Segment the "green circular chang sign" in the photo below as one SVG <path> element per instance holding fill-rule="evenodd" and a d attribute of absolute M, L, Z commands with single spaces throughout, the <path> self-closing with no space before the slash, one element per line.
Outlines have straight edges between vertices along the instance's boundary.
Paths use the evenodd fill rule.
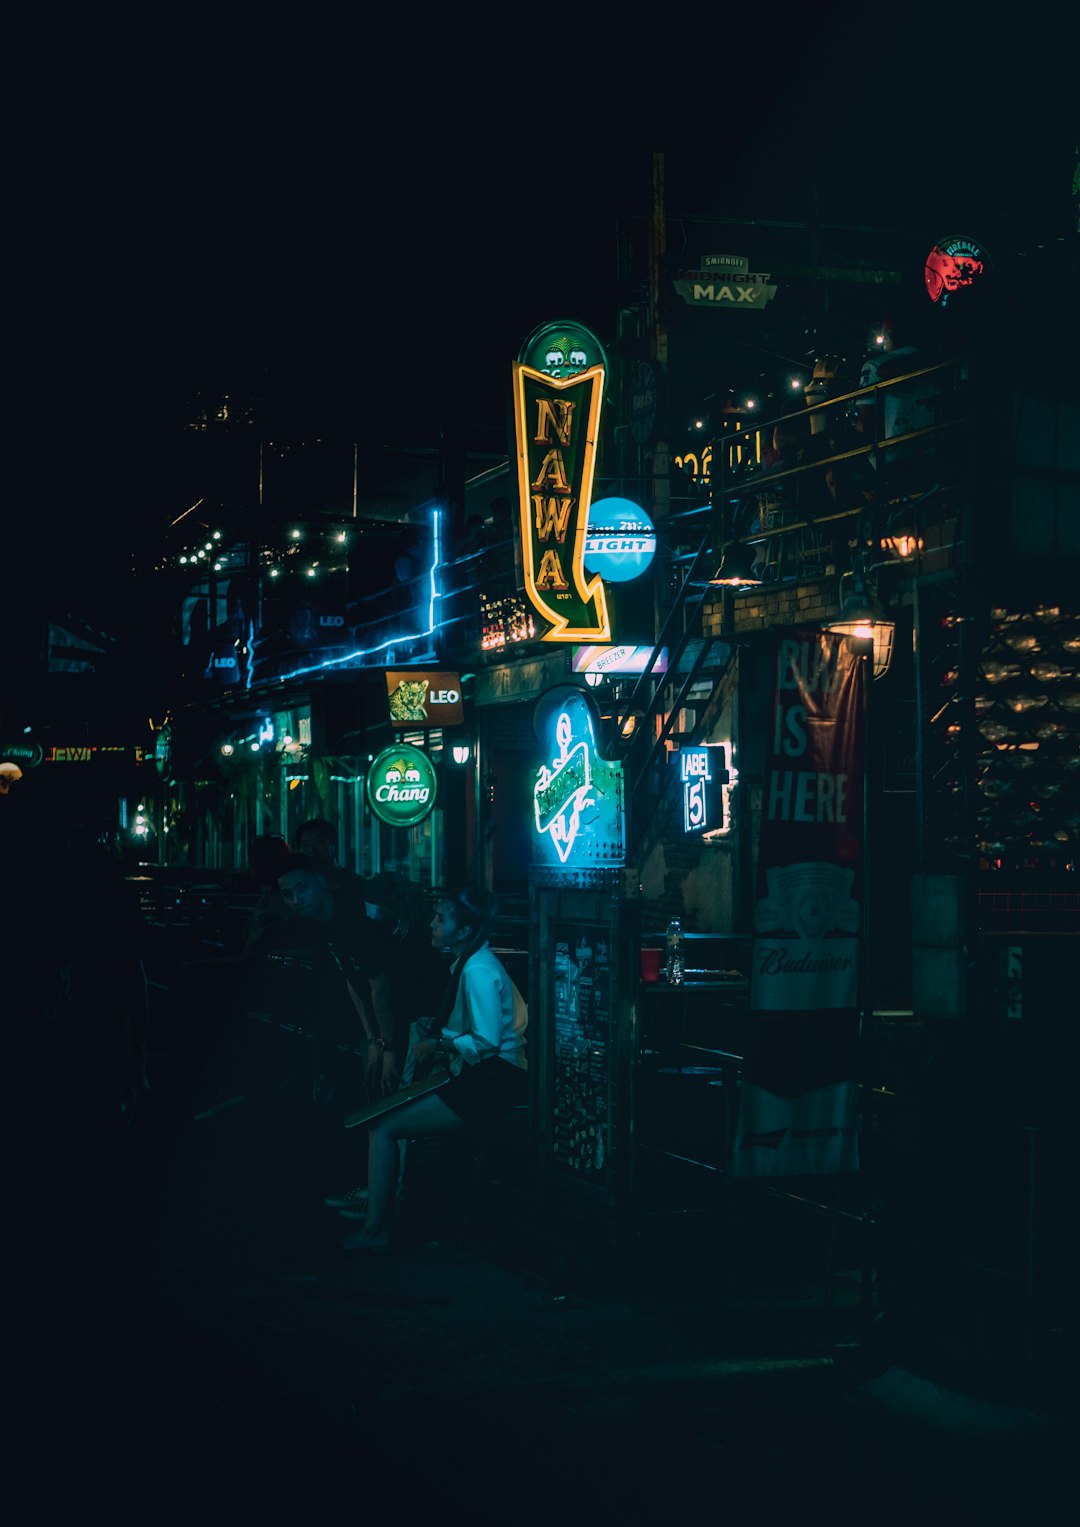
<path fill-rule="evenodd" d="M 368 767 L 366 789 L 369 806 L 374 815 L 391 826 L 411 827 L 425 819 L 432 810 L 436 802 L 437 778 L 432 764 L 426 752 L 407 744 L 398 744 L 382 751 Z"/>
<path fill-rule="evenodd" d="M 519 361 L 556 379 L 573 376 L 599 363 L 607 369 L 607 360 L 602 346 L 593 332 L 575 320 L 563 320 L 546 323 L 533 330 L 522 345 L 518 357 Z"/>

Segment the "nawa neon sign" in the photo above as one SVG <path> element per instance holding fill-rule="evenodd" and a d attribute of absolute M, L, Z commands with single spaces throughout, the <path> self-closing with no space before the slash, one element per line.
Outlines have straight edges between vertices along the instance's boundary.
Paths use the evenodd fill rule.
<path fill-rule="evenodd" d="M 596 337 L 579 323 L 563 321 L 538 328 L 526 341 L 513 368 L 514 407 L 517 447 L 520 526 L 525 589 L 531 604 L 549 624 L 543 640 L 605 642 L 610 639 L 610 625 L 603 577 L 586 573 L 585 556 L 606 366 L 603 351 Z"/>
<path fill-rule="evenodd" d="M 584 697 L 563 691 L 540 729 L 551 745 L 550 762 L 540 765 L 534 789 L 536 860 L 577 868 L 624 863 L 623 765 L 603 758 L 597 752 L 591 712 Z"/>

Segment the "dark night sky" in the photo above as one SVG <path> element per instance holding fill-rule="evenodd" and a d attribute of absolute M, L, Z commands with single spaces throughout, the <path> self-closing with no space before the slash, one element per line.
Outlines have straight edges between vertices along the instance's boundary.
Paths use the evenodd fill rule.
<path fill-rule="evenodd" d="M 761 11 L 669 13 L 590 8 L 586 24 L 572 7 L 444 13 L 437 33 L 425 11 L 373 23 L 367 13 L 344 23 L 340 7 L 291 12 L 271 6 L 122 10 L 28 24 L 12 59 L 15 158 L 14 341 L 21 496 L 34 507 L 19 533 L 35 541 L 46 518 L 59 562 L 90 566 L 134 533 L 150 538 L 181 506 L 161 448 L 190 414 L 196 390 L 273 395 L 297 417 L 349 435 L 359 399 L 367 437 L 435 438 L 431 383 L 417 368 L 432 357 L 472 419 L 500 426 L 506 367 L 522 336 L 541 318 L 570 314 L 610 331 L 615 211 L 645 204 L 648 150 L 667 152 L 671 211 L 753 212 L 763 216 L 808 217 L 815 184 L 823 218 L 1022 238 L 1028 224 L 1067 229 L 1074 126 L 1067 68 L 1077 40 L 1045 21 L 1035 31 L 925 10 L 909 19 L 840 0 Z"/>

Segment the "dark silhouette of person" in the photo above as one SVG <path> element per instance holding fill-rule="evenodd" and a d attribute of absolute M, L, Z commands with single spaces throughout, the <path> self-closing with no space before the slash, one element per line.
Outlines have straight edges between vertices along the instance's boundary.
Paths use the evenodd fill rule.
<path fill-rule="evenodd" d="M 428 1024 L 418 1024 L 410 1055 L 421 1066 L 441 1061 L 451 1069 L 451 1079 L 437 1091 L 413 1099 L 374 1121 L 369 1127 L 367 1213 L 362 1225 L 343 1239 L 343 1248 L 350 1251 L 383 1251 L 390 1245 L 390 1217 L 400 1166 L 399 1144 L 404 1140 L 488 1125 L 527 1099 L 525 1036 L 527 1014 L 511 979 L 487 941 L 495 910 L 495 897 L 475 886 L 441 900 L 431 926 L 432 944 L 452 959 L 450 978 L 439 1011 Z"/>

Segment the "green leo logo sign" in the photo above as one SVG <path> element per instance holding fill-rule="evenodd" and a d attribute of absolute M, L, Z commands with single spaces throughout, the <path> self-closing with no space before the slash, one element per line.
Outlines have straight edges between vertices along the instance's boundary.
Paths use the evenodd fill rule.
<path fill-rule="evenodd" d="M 437 785 L 436 775 L 427 753 L 404 743 L 382 751 L 369 766 L 366 783 L 368 803 L 374 815 L 391 826 L 412 827 L 427 817 L 435 805 Z"/>

